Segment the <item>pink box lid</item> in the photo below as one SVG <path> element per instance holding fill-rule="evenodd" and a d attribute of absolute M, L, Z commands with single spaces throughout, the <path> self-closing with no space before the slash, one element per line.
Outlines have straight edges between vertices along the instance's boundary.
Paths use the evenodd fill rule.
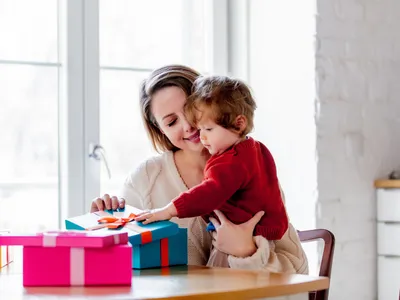
<path fill-rule="evenodd" d="M 97 248 L 128 243 L 128 235 L 126 232 L 112 231 L 93 231 L 89 232 L 85 231 L 49 231 L 35 234 L 16 235 L 12 234 L 0 234 L 0 245 L 15 245 L 32 246 L 55 247 L 84 247 Z"/>

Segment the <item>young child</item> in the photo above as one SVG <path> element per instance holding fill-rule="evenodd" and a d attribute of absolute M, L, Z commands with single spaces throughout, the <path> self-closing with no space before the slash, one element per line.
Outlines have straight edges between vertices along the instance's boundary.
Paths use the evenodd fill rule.
<path fill-rule="evenodd" d="M 280 240 L 288 228 L 288 217 L 282 200 L 273 157 L 266 146 L 250 137 L 245 136 L 253 129 L 253 118 L 256 104 L 248 87 L 240 81 L 220 76 L 198 78 L 194 84 L 192 95 L 188 98 L 185 111 L 189 121 L 200 130 L 200 138 L 203 145 L 212 155 L 205 166 L 203 182 L 183 193 L 163 208 L 139 215 L 136 219 L 146 224 L 175 217 L 184 218 L 202 216 L 208 222 L 211 215 L 215 218 L 214 210 L 218 209 L 233 223 L 237 224 L 245 222 L 252 218 L 258 211 L 265 211 L 264 215 L 255 228 L 254 235 L 261 235 L 270 240 Z"/>

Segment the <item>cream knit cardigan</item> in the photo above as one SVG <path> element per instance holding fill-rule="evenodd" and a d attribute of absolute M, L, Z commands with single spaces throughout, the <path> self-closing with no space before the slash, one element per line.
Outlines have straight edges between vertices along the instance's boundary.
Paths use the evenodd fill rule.
<path fill-rule="evenodd" d="M 187 189 L 179 174 L 175 164 L 172 152 L 166 152 L 163 154 L 149 159 L 143 163 L 127 177 L 122 190 L 120 196 L 125 199 L 126 204 L 142 209 L 150 209 L 159 208 L 166 205 L 174 198 Z M 301 245 L 296 231 L 290 223 L 289 228 L 281 240 L 277 241 L 269 241 L 260 236 L 253 237 L 258 249 L 252 256 L 244 258 L 229 256 L 228 260 L 231 268 L 252 269 L 265 269 L 274 272 L 295 273 L 304 274 L 308 274 L 308 264 L 306 256 Z M 206 224 L 201 217 L 183 219 L 173 218 L 171 221 L 175 222 L 183 227 L 188 229 L 188 262 L 192 265 L 206 265 L 209 256 L 212 239 L 210 234 L 205 230 Z"/>

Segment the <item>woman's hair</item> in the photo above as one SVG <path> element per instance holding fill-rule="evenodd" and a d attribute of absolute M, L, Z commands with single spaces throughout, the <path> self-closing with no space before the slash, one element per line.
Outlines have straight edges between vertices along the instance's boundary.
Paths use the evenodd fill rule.
<path fill-rule="evenodd" d="M 238 133 L 242 137 L 248 134 L 253 128 L 254 112 L 256 108 L 256 104 L 254 99 L 248 86 L 242 81 L 222 76 L 210 76 L 208 77 L 199 77 L 194 83 L 192 93 L 185 106 L 185 111 L 188 120 L 194 127 L 203 118 L 209 118 L 217 124 L 227 129 Z M 247 122 L 247 126 L 243 131 L 239 132 L 240 128 L 236 125 L 236 120 L 239 115 L 245 116 Z"/>
<path fill-rule="evenodd" d="M 161 152 L 170 150 L 174 151 L 178 150 L 161 131 L 156 121 L 151 109 L 152 99 L 153 95 L 158 91 L 166 87 L 174 86 L 182 89 L 188 98 L 191 94 L 192 88 L 194 82 L 200 75 L 198 72 L 188 67 L 181 65 L 168 65 L 155 70 L 149 75 L 147 79 L 142 82 L 140 90 L 140 103 L 142 118 L 146 129 L 153 146 L 157 152 Z"/>

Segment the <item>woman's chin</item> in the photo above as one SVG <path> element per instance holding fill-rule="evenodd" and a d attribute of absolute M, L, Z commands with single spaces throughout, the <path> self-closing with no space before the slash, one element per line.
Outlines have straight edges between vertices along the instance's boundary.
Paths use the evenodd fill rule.
<path fill-rule="evenodd" d="M 175 144 L 175 146 L 182 150 L 198 152 L 200 153 L 205 149 L 203 145 L 202 145 L 200 141 L 196 143 L 197 142 L 189 141 L 182 141 L 180 142 Z"/>

